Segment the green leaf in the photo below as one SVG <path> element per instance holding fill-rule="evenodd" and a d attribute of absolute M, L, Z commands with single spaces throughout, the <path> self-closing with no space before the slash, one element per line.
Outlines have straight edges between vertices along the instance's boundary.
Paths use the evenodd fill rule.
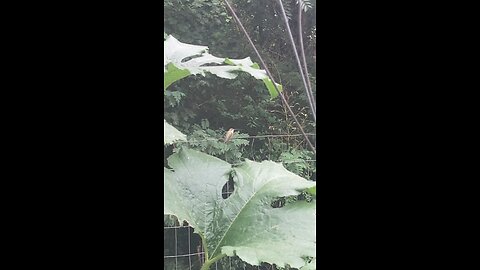
<path fill-rule="evenodd" d="M 168 64 L 166 68 L 168 76 L 165 73 L 164 80 L 164 90 L 165 90 L 173 83 L 183 78 L 190 76 L 192 74 L 187 70 L 183 70 L 179 69 L 174 65 L 170 63 L 171 64 Z"/>
<path fill-rule="evenodd" d="M 256 265 L 265 262 L 283 267 L 287 265 L 298 268 L 304 266 L 306 257 L 315 257 L 316 242 L 315 237 L 315 202 L 296 201 L 279 208 L 274 208 L 270 205 L 276 198 L 297 195 L 309 188 L 315 186 L 315 182 L 306 180 L 288 171 L 280 164 L 269 161 L 259 163 L 247 160 L 241 165 L 233 168 L 230 164 L 219 159 L 193 150 L 183 149 L 168 158 L 168 164 L 174 170 L 164 169 L 164 214 L 176 215 L 180 222 L 187 221 L 203 239 L 206 252 L 206 265 L 225 255 L 232 256 L 236 255 L 249 264 Z M 222 199 L 222 189 L 232 172 L 234 176 L 234 192 L 226 199 Z"/>
<path fill-rule="evenodd" d="M 314 196 L 316 196 L 316 186 L 312 187 L 308 189 L 307 190 L 308 193 Z"/>
<path fill-rule="evenodd" d="M 270 79 L 266 78 L 268 79 L 263 79 L 263 81 L 265 85 L 269 92 L 272 99 L 277 97 L 279 95 L 273 84 L 273 83 Z M 282 92 L 283 90 L 283 86 L 279 84 L 275 83 L 277 87 L 278 91 Z"/>
<path fill-rule="evenodd" d="M 185 135 L 169 124 L 167 123 L 165 119 L 164 120 L 164 145 L 171 144 L 177 141 L 187 141 L 186 135 Z"/>
<path fill-rule="evenodd" d="M 237 71 L 245 72 L 257 79 L 263 81 L 272 98 L 278 97 L 278 93 L 274 88 L 273 82 L 269 78 L 265 70 L 259 69 L 258 65 L 252 62 L 249 57 L 242 59 L 232 59 L 216 57 L 208 53 L 208 47 L 183 43 L 174 38 L 173 36 L 169 35 L 164 42 L 164 90 L 173 83 L 190 75 L 200 75 L 204 76 L 207 72 L 226 79 L 234 79 L 238 76 Z M 276 84 L 279 91 L 283 91 L 281 85 Z"/>

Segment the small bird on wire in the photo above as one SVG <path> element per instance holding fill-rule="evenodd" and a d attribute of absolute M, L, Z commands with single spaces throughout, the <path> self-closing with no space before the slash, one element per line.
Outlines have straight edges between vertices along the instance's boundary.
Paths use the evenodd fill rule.
<path fill-rule="evenodd" d="M 233 136 L 234 132 L 234 130 L 235 129 L 231 128 L 226 132 L 224 140 L 225 143 L 231 140 Z"/>

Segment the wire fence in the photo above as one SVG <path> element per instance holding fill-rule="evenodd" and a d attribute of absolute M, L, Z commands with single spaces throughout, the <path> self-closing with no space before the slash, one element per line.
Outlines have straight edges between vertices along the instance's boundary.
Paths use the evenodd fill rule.
<path fill-rule="evenodd" d="M 180 225 L 178 221 L 170 223 L 167 221 L 164 225 L 164 270 L 200 270 L 205 260 L 205 253 L 200 236 L 194 233 L 192 228 L 185 223 Z M 278 270 L 274 265 L 265 264 L 265 263 L 259 266 L 252 266 L 242 261 L 237 257 L 225 257 L 215 263 L 210 269 L 214 270 Z M 229 197 L 233 192 L 233 182 L 228 181 L 224 186 L 222 192 L 222 196 L 224 199 Z"/>

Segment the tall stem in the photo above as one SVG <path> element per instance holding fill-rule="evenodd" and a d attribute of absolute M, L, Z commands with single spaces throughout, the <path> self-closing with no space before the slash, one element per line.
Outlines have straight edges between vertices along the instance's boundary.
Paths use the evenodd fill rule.
<path fill-rule="evenodd" d="M 222 258 L 226 256 L 225 254 L 221 254 L 215 257 L 210 260 L 206 260 L 204 264 L 201 268 L 200 270 L 209 270 L 211 265 Z"/>

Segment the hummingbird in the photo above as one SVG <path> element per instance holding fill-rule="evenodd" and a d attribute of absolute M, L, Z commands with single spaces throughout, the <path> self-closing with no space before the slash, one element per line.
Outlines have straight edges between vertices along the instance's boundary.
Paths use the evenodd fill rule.
<path fill-rule="evenodd" d="M 233 136 L 234 132 L 234 130 L 235 129 L 231 128 L 226 132 L 224 140 L 225 143 L 231 140 Z"/>

